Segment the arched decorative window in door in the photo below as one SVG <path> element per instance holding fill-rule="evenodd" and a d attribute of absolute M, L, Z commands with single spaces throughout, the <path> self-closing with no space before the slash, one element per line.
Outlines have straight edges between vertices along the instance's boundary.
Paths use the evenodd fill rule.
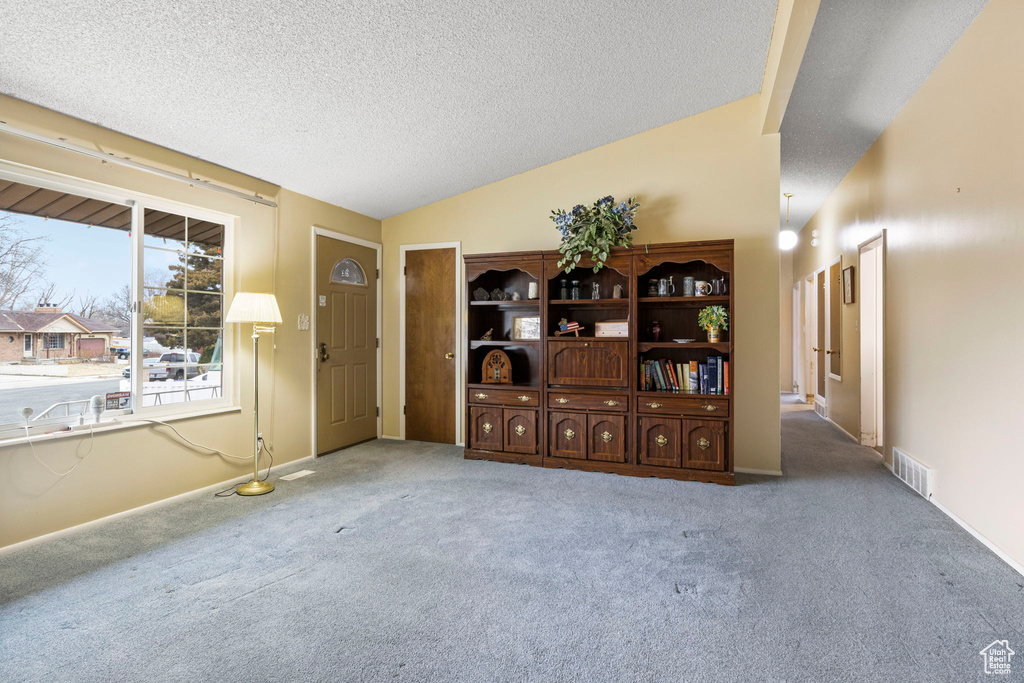
<path fill-rule="evenodd" d="M 363 269 L 359 263 L 353 259 L 346 258 L 339 261 L 334 267 L 331 274 L 331 283 L 363 286 L 367 285 L 365 273 Z"/>

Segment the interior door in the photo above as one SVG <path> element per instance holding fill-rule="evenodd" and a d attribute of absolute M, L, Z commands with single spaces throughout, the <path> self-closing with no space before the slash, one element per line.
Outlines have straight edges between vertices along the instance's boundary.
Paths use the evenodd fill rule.
<path fill-rule="evenodd" d="M 373 249 L 318 235 L 316 239 L 316 337 L 317 371 L 316 386 L 317 454 L 323 454 L 375 438 L 377 433 L 377 388 L 376 253 Z"/>
<path fill-rule="evenodd" d="M 826 275 L 824 270 L 817 272 L 815 285 L 816 297 L 816 343 L 814 349 L 815 354 L 816 392 L 816 398 L 821 404 L 826 404 L 826 299 L 827 295 L 826 286 Z"/>
<path fill-rule="evenodd" d="M 456 253 L 454 248 L 406 250 L 405 281 L 406 312 L 405 317 L 405 439 L 443 443 L 456 443 L 455 424 L 456 365 L 455 298 L 456 274 Z"/>

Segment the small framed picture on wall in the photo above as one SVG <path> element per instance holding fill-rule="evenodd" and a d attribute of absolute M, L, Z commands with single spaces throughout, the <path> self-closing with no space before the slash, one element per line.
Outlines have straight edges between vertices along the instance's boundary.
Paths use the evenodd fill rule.
<path fill-rule="evenodd" d="M 851 304 L 855 302 L 854 267 L 853 265 L 843 269 L 843 298 L 844 304 Z"/>

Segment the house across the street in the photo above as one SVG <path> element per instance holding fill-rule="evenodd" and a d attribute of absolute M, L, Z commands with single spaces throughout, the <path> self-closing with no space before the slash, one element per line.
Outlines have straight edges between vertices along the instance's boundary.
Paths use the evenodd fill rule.
<path fill-rule="evenodd" d="M 60 307 L 42 303 L 32 311 L 0 310 L 0 362 L 77 358 L 95 358 L 107 354 L 113 334 L 119 334 L 119 330 L 105 323 L 63 311 Z"/>

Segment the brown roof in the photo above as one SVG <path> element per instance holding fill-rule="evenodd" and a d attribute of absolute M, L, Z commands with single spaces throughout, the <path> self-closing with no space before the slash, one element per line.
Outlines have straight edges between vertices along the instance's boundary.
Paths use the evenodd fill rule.
<path fill-rule="evenodd" d="M 0 331 L 7 332 L 36 332 L 63 317 L 68 317 L 86 329 L 90 333 L 119 332 L 119 329 L 95 320 L 74 314 L 62 312 L 54 313 L 43 313 L 20 311 L 0 310 Z"/>

